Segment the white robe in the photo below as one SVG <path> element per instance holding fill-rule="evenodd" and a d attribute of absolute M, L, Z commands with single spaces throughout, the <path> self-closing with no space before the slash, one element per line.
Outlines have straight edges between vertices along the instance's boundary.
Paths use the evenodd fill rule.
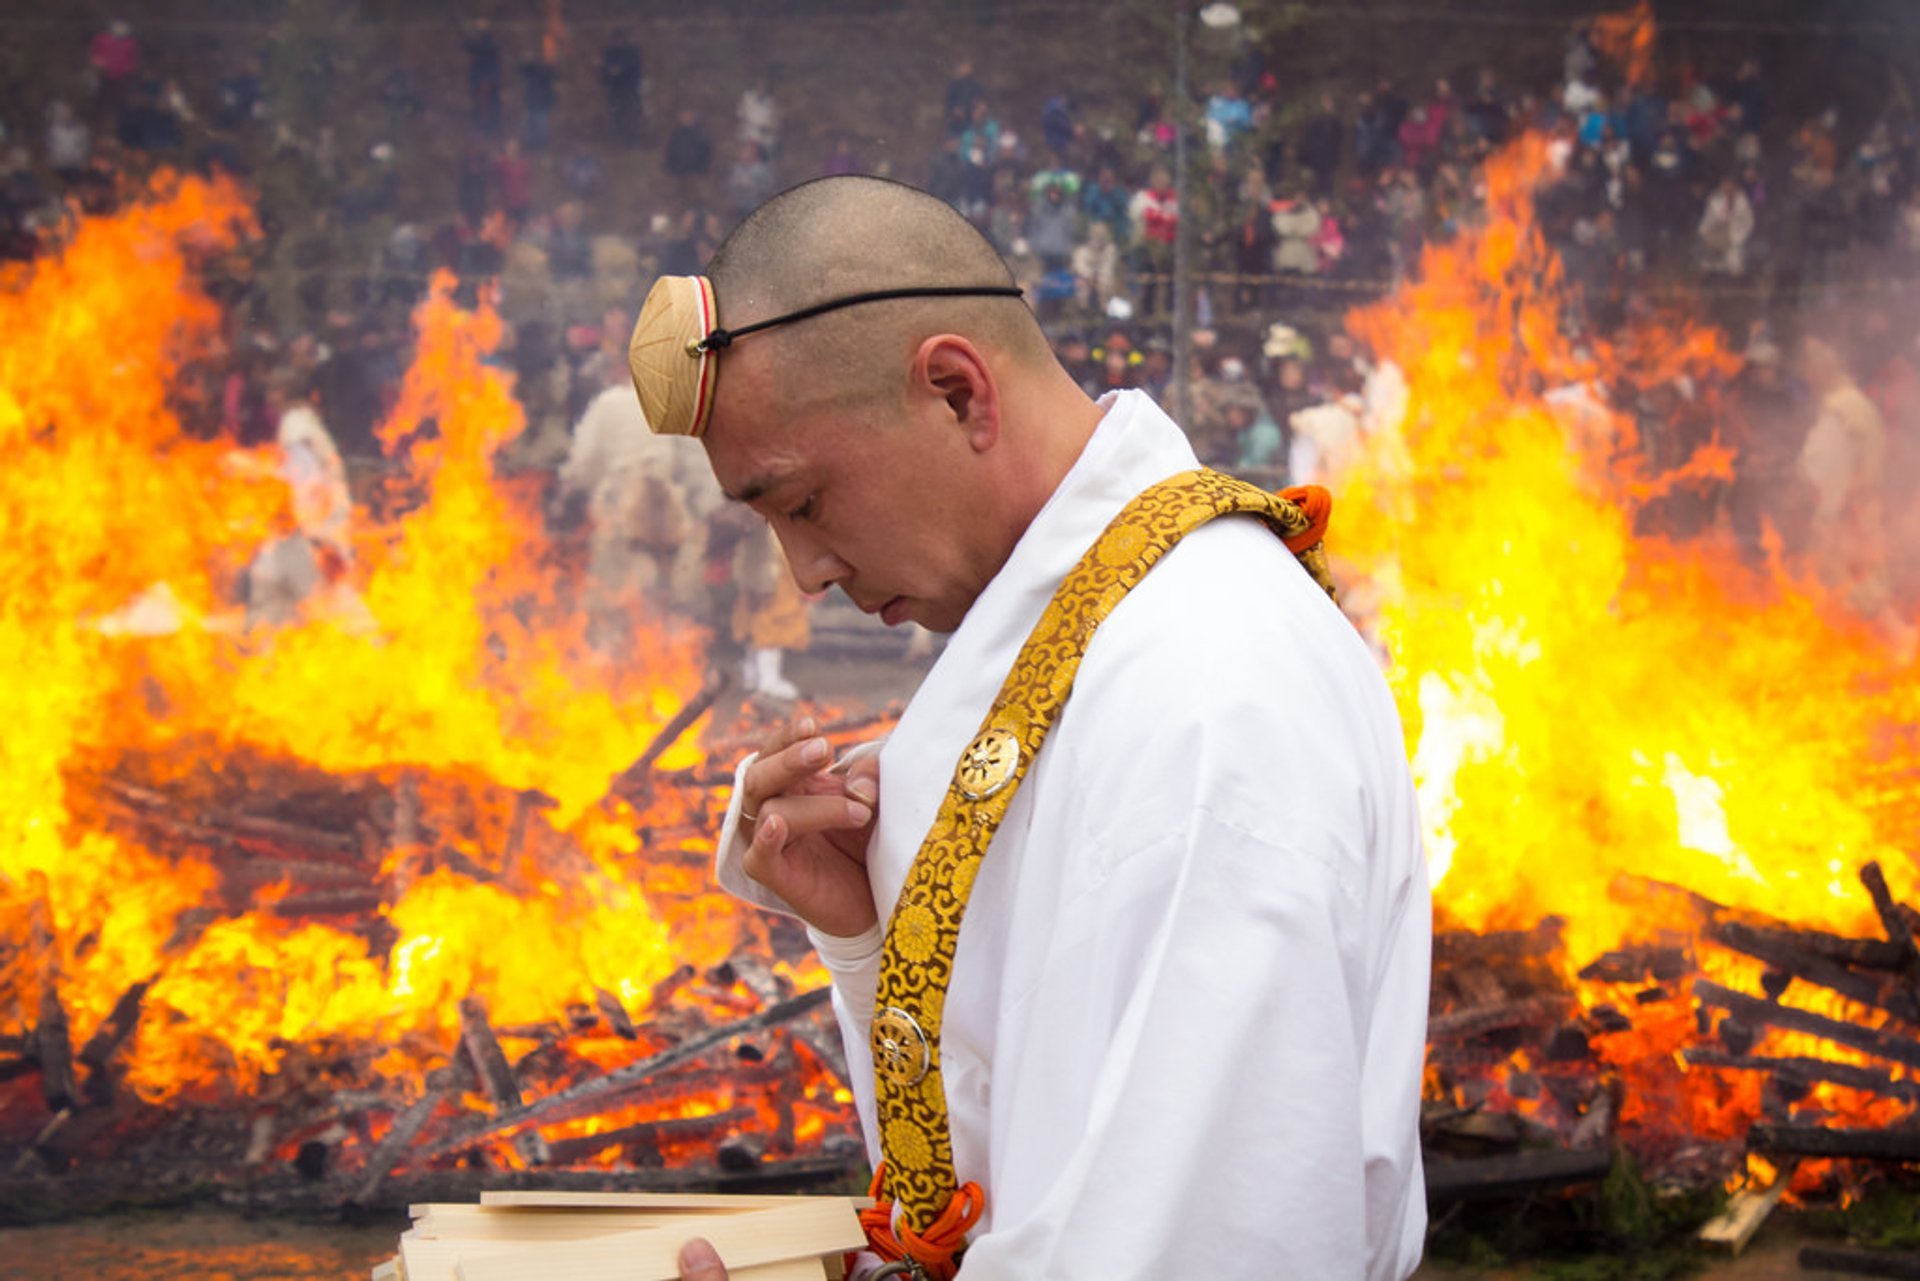
<path fill-rule="evenodd" d="M 1397 1281 L 1416 1267 L 1426 1224 L 1417 1128 L 1428 994 L 1430 904 L 1413 791 L 1395 707 L 1365 644 L 1275 536 L 1253 519 L 1221 519 L 1188 536 L 1113 612 L 1090 643 L 1073 692 L 984 859 L 960 937 L 941 1046 L 958 1176 L 987 1189 L 987 1210 L 962 1267 L 962 1279 L 1176 1277 Z M 1147 485 L 1196 465 L 1183 433 L 1142 392 L 1119 392 L 1082 456 L 965 618 L 881 751 L 879 817 L 868 856 L 876 903 L 884 923 L 965 747 L 1053 589 L 1117 511 Z M 878 1155 L 868 1039 L 881 940 L 879 928 L 860 940 L 814 938 L 830 969 L 869 1150 Z M 785 905 L 742 874 L 737 802 L 722 832 L 717 872 L 729 890 L 777 911 Z"/>

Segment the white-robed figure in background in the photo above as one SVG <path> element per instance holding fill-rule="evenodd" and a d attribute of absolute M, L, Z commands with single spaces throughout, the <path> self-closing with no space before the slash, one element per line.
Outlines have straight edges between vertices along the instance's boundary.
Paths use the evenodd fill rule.
<path fill-rule="evenodd" d="M 696 457 L 653 434 L 630 386 L 623 383 L 603 389 L 588 404 L 574 429 L 568 455 L 557 476 L 560 502 L 584 496 L 590 528 L 587 606 L 593 642 L 604 650 L 618 649 L 634 607 L 700 615 L 706 519 L 723 499 L 709 472 Z"/>
<path fill-rule="evenodd" d="M 1094 632 L 1070 695 L 977 869 L 952 965 L 938 1049 L 957 1178 L 984 1188 L 985 1212 L 958 1267 L 962 1281 L 1179 1277 L 1399 1281 L 1415 1269 L 1426 1225 L 1417 1128 L 1427 1009 L 1431 906 L 1402 731 L 1387 687 L 1360 637 L 1279 539 L 1256 521 L 1227 517 L 1202 526 L 1167 554 Z M 768 518 L 804 590 L 836 587 L 890 624 L 913 620 L 951 637 L 890 738 L 829 774 L 830 744 L 804 719 L 773 735 L 741 766 L 716 856 L 719 880 L 743 899 L 802 918 L 829 971 L 869 1150 L 882 1156 L 869 1040 L 888 917 L 966 750 L 1029 633 L 1066 574 L 1132 497 L 1196 463 L 1182 430 L 1140 391 L 1090 400 L 1058 364 L 1021 299 L 980 296 L 865 301 L 732 339 L 715 357 L 709 414 L 655 415 L 665 429 L 700 434 L 721 487 Z M 1010 275 L 987 241 L 938 199 L 880 179 L 834 178 L 795 187 L 750 216 L 712 259 L 710 297 L 730 331 L 877 289 L 1005 286 Z M 711 1248 L 695 1241 L 681 1255 L 684 1278 L 726 1276 Z M 656 347 L 645 315 L 634 348 L 684 356 L 686 335 Z"/>
<path fill-rule="evenodd" d="M 276 429 L 277 473 L 287 484 L 293 529 L 261 547 L 245 574 L 248 624 L 280 625 L 317 617 L 356 627 L 372 627 L 372 618 L 350 579 L 352 557 L 349 539 L 352 505 L 344 461 L 311 396 L 285 398 Z"/>

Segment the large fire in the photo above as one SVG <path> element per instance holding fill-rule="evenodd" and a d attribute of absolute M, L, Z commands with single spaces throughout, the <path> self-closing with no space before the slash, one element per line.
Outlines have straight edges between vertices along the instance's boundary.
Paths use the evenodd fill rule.
<path fill-rule="evenodd" d="M 501 1027 L 550 1023 L 609 994 L 639 1019 L 675 971 L 725 959 L 751 927 L 701 884 L 699 869 L 643 857 L 641 829 L 678 828 L 696 853 L 709 838 L 716 794 L 665 794 L 639 811 L 608 788 L 701 683 L 698 635 L 650 627 L 613 663 L 595 653 L 558 587 L 533 503 L 494 476 L 492 455 L 522 427 L 509 380 L 487 362 L 500 322 L 438 281 L 416 313 L 417 354 L 382 437 L 399 467 L 395 518 L 356 511 L 347 586 L 291 625 L 251 628 L 234 605 L 234 580 L 264 542 L 291 527 L 290 495 L 269 462 L 195 439 L 180 422 L 181 373 L 209 347 L 219 321 L 193 270 L 250 232 L 244 199 L 226 183 L 166 180 L 114 217 L 78 220 L 60 252 L 0 278 L 1 473 L 0 656 L 0 1036 L 25 1035 L 54 993 L 82 1042 L 135 985 L 150 984 L 125 1064 L 128 1082 L 148 1100 L 246 1091 L 305 1048 L 381 1046 L 380 1071 L 413 1075 L 444 1062 L 469 996 Z M 1735 1137 L 1762 1109 L 1754 1077 L 1683 1063 L 1703 1027 L 1684 991 L 1650 1001 L 1572 972 L 1609 949 L 1675 932 L 1707 977 L 1751 992 L 1759 965 L 1696 940 L 1698 900 L 1790 923 L 1870 934 L 1876 921 L 1855 874 L 1876 859 L 1902 898 L 1920 879 L 1906 852 L 1920 693 L 1911 662 L 1783 556 L 1757 570 L 1713 534 L 1679 540 L 1635 531 L 1648 502 L 1729 472 L 1735 457 L 1715 442 L 1657 472 L 1606 389 L 1686 378 L 1710 391 L 1739 367 L 1715 332 L 1671 315 L 1607 343 L 1563 334 L 1562 274 L 1532 222 L 1532 193 L 1550 160 L 1539 140 L 1522 140 L 1487 167 L 1485 220 L 1425 254 L 1415 283 L 1350 319 L 1352 331 L 1406 379 L 1405 415 L 1373 432 L 1339 478 L 1339 544 L 1407 723 L 1443 926 L 1524 930 L 1552 914 L 1566 919 L 1559 959 L 1582 1004 L 1631 1010 L 1625 1026 L 1594 1036 L 1594 1053 L 1628 1082 L 1621 1123 Z M 435 827 L 440 856 L 403 839 L 378 852 L 382 932 L 275 913 L 271 877 L 236 904 L 213 857 L 192 838 L 147 843 L 101 806 L 112 783 L 213 804 L 278 769 L 352 780 L 419 812 L 395 829 Z M 1822 1085 L 1809 1102 L 1855 1120 L 1885 1121 L 1894 1105 Z M 1874 1026 L 1883 1016 L 1795 988 L 1786 1000 Z M 1860 1057 L 1769 1031 L 1761 1053 Z M 636 1055 L 632 1046 L 580 1042 L 570 1052 L 603 1068 Z M 617 1127 L 646 1112 L 628 1107 L 591 1123 Z M 693 764 L 698 750 L 683 744 L 662 765 Z"/>
<path fill-rule="evenodd" d="M 1733 909 L 1859 935 L 1879 932 L 1856 871 L 1878 859 L 1898 896 L 1912 891 L 1911 795 L 1878 782 L 1913 770 L 1900 728 L 1920 723 L 1920 687 L 1910 658 L 1779 554 L 1763 571 L 1747 565 L 1723 535 L 1677 539 L 1635 532 L 1649 500 L 1728 473 L 1733 454 L 1712 441 L 1665 475 L 1647 468 L 1632 418 L 1615 407 L 1609 389 L 1652 386 L 1685 374 L 1704 396 L 1740 367 L 1718 334 L 1676 315 L 1645 323 L 1611 344 L 1566 335 L 1561 268 L 1533 224 L 1532 196 L 1551 162 L 1542 139 L 1525 139 L 1488 165 L 1485 223 L 1425 252 L 1417 281 L 1348 321 L 1353 332 L 1406 376 L 1405 416 L 1374 434 L 1335 487 L 1342 504 L 1339 548 L 1365 583 L 1360 593 L 1386 651 L 1419 787 L 1441 925 L 1478 930 L 1528 927 L 1551 913 L 1564 917 L 1569 971 L 1610 949 L 1675 931 L 1691 945 L 1699 922 L 1688 894 L 1657 892 L 1666 883 Z M 1674 1053 L 1701 1037 L 1689 1000 L 1640 1007 L 1632 1030 L 1598 1038 L 1598 1049 L 1632 1078 L 1624 1122 L 1662 1118 L 1705 1136 L 1736 1136 L 1759 1114 L 1759 1085 L 1749 1076 L 1680 1068 Z M 1704 949 L 1699 961 L 1708 976 L 1753 990 L 1759 965 Z M 1864 1119 L 1887 1119 L 1865 1100 L 1827 1089 L 1821 1101 Z M 1763 1051 L 1846 1055 L 1774 1032 Z M 1597 982 L 1581 986 L 1585 1004 L 1632 1003 Z M 1807 998 L 1797 984 L 1787 1000 L 1829 1010 L 1838 998 Z M 1869 1027 L 1885 1016 L 1848 1011 Z"/>
<path fill-rule="evenodd" d="M 656 984 L 683 965 L 712 966 L 738 946 L 742 921 L 638 856 L 643 825 L 709 829 L 699 803 L 665 796 L 649 813 L 608 798 L 609 785 L 701 684 L 698 635 L 652 626 L 615 662 L 594 653 L 556 584 L 533 503 L 494 478 L 492 454 L 522 428 L 508 378 L 485 361 L 500 335 L 493 313 L 459 309 L 440 280 L 416 311 L 417 353 L 382 437 L 401 468 L 397 519 L 356 512 L 348 591 L 285 627 L 247 627 L 233 583 L 263 541 L 290 528 L 289 493 L 271 461 L 193 438 L 180 421 L 181 375 L 215 338 L 219 313 L 196 285 L 196 265 L 233 247 L 252 222 L 242 195 L 228 183 L 166 179 L 114 216 L 78 220 L 60 251 L 0 279 L 1 504 L 7 532 L 0 554 L 0 942 L 0 1035 L 26 1032 L 52 990 L 82 1043 L 130 987 L 149 982 L 136 1037 L 125 1053 L 127 1081 L 147 1099 L 243 1092 L 298 1047 L 348 1044 L 393 1047 L 386 1069 L 420 1071 L 455 1042 L 461 998 L 477 996 L 498 1026 L 551 1021 L 607 992 L 640 1016 Z M 151 848 L 97 814 L 102 779 L 161 786 L 177 803 L 245 789 L 238 761 L 255 770 L 319 770 L 402 794 L 419 814 L 462 859 L 430 859 L 405 844 L 371 853 L 389 890 L 383 934 L 274 914 L 271 871 L 254 902 L 219 911 L 220 873 L 191 837 Z M 698 750 L 683 743 L 658 762 L 668 769 L 694 763 Z"/>

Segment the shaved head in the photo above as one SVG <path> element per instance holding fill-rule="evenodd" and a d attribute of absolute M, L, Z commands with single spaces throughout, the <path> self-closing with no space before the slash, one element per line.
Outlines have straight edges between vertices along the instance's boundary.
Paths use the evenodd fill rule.
<path fill-rule="evenodd" d="M 875 290 L 909 287 L 1011 286 L 1012 273 L 990 242 L 949 204 L 915 188 L 880 178 L 849 176 L 817 179 L 778 195 L 748 216 L 718 248 L 705 272 L 713 284 L 721 325 L 736 328 L 832 299 Z M 1051 359 L 1050 348 L 1030 309 L 1018 298 L 887 299 L 785 325 L 747 341 L 780 343 L 783 393 L 806 394 L 800 383 L 843 404 L 887 392 L 906 355 L 929 334 L 955 332 L 997 355 L 1028 367 Z"/>
<path fill-rule="evenodd" d="M 865 177 L 834 177 L 795 187 L 752 213 L 717 250 L 707 270 L 720 325 L 735 335 L 715 351 L 712 409 L 701 443 L 722 489 L 768 519 L 803 591 L 839 586 L 856 605 L 891 625 L 909 619 L 936 630 L 953 630 L 997 572 L 1091 436 L 1103 412 L 1056 361 L 1031 311 L 1017 294 L 869 299 L 786 321 L 792 313 L 880 291 L 909 289 L 1008 290 L 1012 274 L 988 240 L 946 203 L 902 184 Z M 769 320 L 781 322 L 750 333 L 737 332 Z"/>

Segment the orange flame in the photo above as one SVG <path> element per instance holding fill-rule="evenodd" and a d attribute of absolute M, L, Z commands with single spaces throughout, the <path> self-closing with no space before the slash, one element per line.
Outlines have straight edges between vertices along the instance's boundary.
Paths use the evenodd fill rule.
<path fill-rule="evenodd" d="M 51 942 L 31 964 L 0 973 L 0 1030 L 24 1029 L 51 983 L 84 1039 L 131 984 L 152 979 L 127 1079 L 150 1098 L 225 1079 L 246 1087 L 297 1046 L 351 1040 L 403 1046 L 418 1067 L 446 1052 L 464 995 L 479 994 L 496 1023 L 551 1022 L 605 990 L 639 1013 L 656 983 L 681 964 L 710 965 L 737 947 L 743 925 L 724 902 L 680 906 L 668 868 L 642 858 L 638 825 L 680 826 L 697 853 L 710 816 L 669 798 L 645 816 L 604 799 L 608 786 L 700 684 L 699 635 L 658 627 L 612 662 L 585 646 L 583 622 L 558 599 L 535 508 L 495 479 L 491 456 L 522 429 L 509 378 L 487 362 L 501 332 L 494 312 L 455 307 L 450 279 L 437 280 L 416 314 L 417 352 L 381 438 L 402 466 L 406 510 L 385 524 L 360 510 L 347 595 L 358 603 L 276 630 L 248 629 L 231 605 L 233 581 L 263 540 L 288 527 L 286 486 L 185 433 L 170 399 L 183 364 L 208 347 L 219 314 L 191 280 L 194 258 L 230 249 L 251 225 L 244 201 L 230 184 L 163 180 L 145 200 L 111 217 L 78 220 L 60 253 L 0 278 L 0 441 L 10 457 L 0 487 L 10 535 L 0 552 L 0 652 L 14 678 L 0 683 L 0 935 L 25 940 L 38 919 Z M 438 847 L 394 848 L 375 875 L 390 893 L 391 949 L 373 949 L 363 934 L 269 915 L 266 894 L 226 915 L 217 902 L 222 873 L 196 850 L 150 851 L 108 828 L 74 793 L 76 777 L 107 777 L 129 756 L 192 793 L 234 753 L 412 788 L 428 824 L 446 812 Z M 515 857 L 504 855 L 516 798 L 545 796 Z M 683 744 L 659 762 L 680 769 L 699 757 Z M 128 617 L 158 607 L 164 625 L 129 625 Z"/>
<path fill-rule="evenodd" d="M 1671 327 L 1658 344 L 1666 369 L 1627 366 L 1628 343 L 1580 351 L 1562 332 L 1560 267 L 1532 227 L 1530 193 L 1546 162 L 1542 144 L 1529 139 L 1490 164 L 1487 226 L 1424 254 L 1420 281 L 1349 321 L 1380 358 L 1403 369 L 1409 392 L 1402 420 L 1375 434 L 1340 486 L 1347 517 L 1339 546 L 1368 582 L 1413 752 L 1442 915 L 1470 928 L 1529 924 L 1551 910 L 1569 913 L 1571 952 L 1589 956 L 1658 924 L 1609 902 L 1608 887 L 1622 873 L 1675 882 L 1728 905 L 1847 928 L 1872 921 L 1852 872 L 1877 857 L 1904 891 L 1916 881 L 1893 818 L 1862 781 L 1885 769 L 1886 727 L 1920 715 L 1914 673 L 1809 580 L 1785 569 L 1752 573 L 1716 541 L 1635 537 L 1634 518 L 1645 497 L 1724 468 L 1729 455 L 1717 446 L 1687 462 L 1683 477 L 1649 475 L 1632 422 L 1594 388 L 1683 372 L 1706 388 L 1738 367 L 1709 330 Z M 1589 390 L 1572 409 L 1546 393 L 1568 386 Z"/>

